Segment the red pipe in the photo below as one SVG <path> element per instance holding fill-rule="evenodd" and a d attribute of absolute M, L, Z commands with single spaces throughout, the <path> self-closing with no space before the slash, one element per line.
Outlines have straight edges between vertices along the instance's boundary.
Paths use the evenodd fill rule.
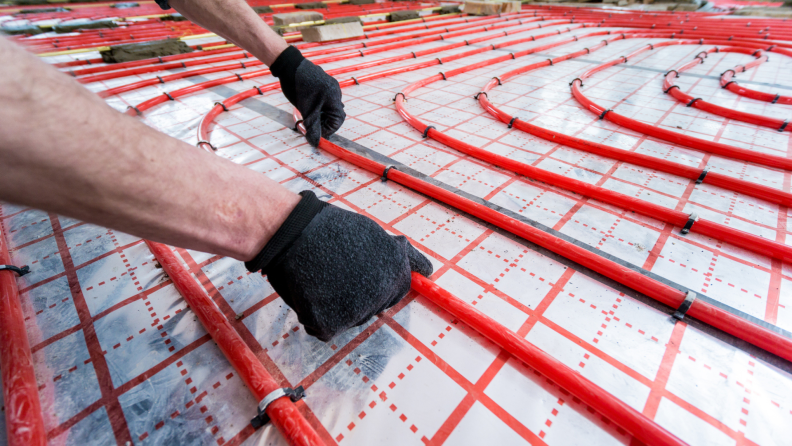
<path fill-rule="evenodd" d="M 44 446 L 47 442 L 37 384 L 30 347 L 21 307 L 15 272 L 8 270 L 0 270 L 0 366 L 2 374 L 3 398 L 5 409 L 6 429 L 9 446 Z M 0 228 L 0 264 L 12 265 L 5 239 Z"/>
<path fill-rule="evenodd" d="M 502 122 L 509 124 L 515 128 L 546 140 L 610 158 L 696 180 L 702 176 L 702 170 L 693 167 L 647 155 L 625 150 L 575 137 L 543 128 L 515 118 L 494 106 L 488 99 L 487 95 L 479 95 L 478 101 L 486 111 Z M 792 194 L 781 190 L 734 178 L 714 172 L 708 172 L 702 181 L 703 182 L 787 206 L 792 206 Z M 488 92 L 497 85 L 517 75 L 521 74 L 547 64 L 532 64 L 508 72 L 499 76 L 486 84 L 482 91 Z M 715 44 L 723 41 L 716 41 L 704 40 L 703 44 Z M 683 44 L 697 44 L 697 41 L 679 41 Z"/>
<path fill-rule="evenodd" d="M 792 105 L 792 96 L 785 96 L 780 94 L 772 94 L 746 88 L 740 85 L 735 81 L 731 80 L 739 73 L 744 72 L 748 69 L 761 64 L 768 59 L 756 58 L 758 59 L 747 64 L 738 66 L 733 69 L 727 70 L 721 75 L 720 81 L 722 88 L 726 89 L 738 95 L 766 102 Z M 786 55 L 792 58 L 792 51 L 777 48 L 770 46 L 768 50 Z"/>
<path fill-rule="evenodd" d="M 569 43 L 576 40 L 570 39 L 491 59 L 436 75 L 408 86 L 395 99 L 396 110 L 413 128 L 427 136 L 465 154 L 522 175 L 590 197 L 600 201 L 681 227 L 685 226 L 689 218 L 688 214 L 617 192 L 558 174 L 487 151 L 449 136 L 429 126 L 410 114 L 404 106 L 406 95 L 419 88 L 440 80 L 514 58 L 532 54 Z M 720 240 L 723 240 L 745 249 L 783 261 L 792 262 L 792 246 L 787 245 L 724 225 L 700 218 L 689 230 Z M 540 67 L 553 65 L 566 60 L 585 55 L 612 42 L 626 38 L 624 33 L 603 41 L 586 49 L 550 60 L 535 63 L 529 67 Z M 674 44 L 685 42 L 676 40 Z"/>
<path fill-rule="evenodd" d="M 599 105 L 588 99 L 580 90 L 581 83 L 590 76 L 609 67 L 622 63 L 630 58 L 650 49 L 648 46 L 620 58 L 600 65 L 583 73 L 580 77 L 580 81 L 574 81 L 571 85 L 573 95 L 580 104 L 594 114 L 626 128 L 679 145 L 695 149 L 762 165 L 774 168 L 780 168 L 786 170 L 792 170 L 792 159 L 740 148 L 717 142 L 708 141 L 651 125 L 624 116 Z M 655 46 L 666 46 L 676 44 L 673 42 L 664 42 Z"/>
<path fill-rule="evenodd" d="M 718 46 L 702 52 L 692 61 L 674 70 L 669 71 L 664 78 L 663 90 L 680 102 L 703 111 L 727 118 L 771 128 L 780 131 L 792 132 L 792 126 L 788 126 L 789 120 L 783 120 L 740 111 L 716 105 L 700 98 L 696 98 L 684 92 L 677 86 L 673 84 L 673 79 L 678 78 L 679 74 L 701 63 L 703 64 L 707 54 L 719 51 Z M 760 64 L 769 58 L 760 50 L 753 51 L 743 48 L 725 48 L 720 51 L 729 52 L 735 52 L 754 55 Z M 702 53 L 705 57 L 701 57 Z"/>
<path fill-rule="evenodd" d="M 567 366 L 505 327 L 442 288 L 430 280 L 416 273 L 412 273 L 412 288 L 523 362 L 582 400 L 586 404 L 623 428 L 638 440 L 647 445 L 687 445 L 685 443 L 650 419 Z"/>
<path fill-rule="evenodd" d="M 155 242 L 145 241 L 191 309 L 253 394 L 257 401 L 263 400 L 267 395 L 281 387 L 268 372 L 252 351 L 248 347 L 218 307 L 182 265 L 172 250 L 168 246 Z M 323 441 L 289 398 L 281 398 L 275 400 L 266 409 L 267 414 L 290 445 L 324 445 Z"/>

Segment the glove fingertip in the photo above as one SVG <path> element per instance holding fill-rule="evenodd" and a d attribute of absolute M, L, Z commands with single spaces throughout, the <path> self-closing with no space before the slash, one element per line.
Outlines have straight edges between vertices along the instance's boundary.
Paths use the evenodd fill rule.
<path fill-rule="evenodd" d="M 321 125 L 318 119 L 305 119 L 304 124 L 306 131 L 305 136 L 310 145 L 314 147 L 318 146 L 322 133 L 321 129 Z"/>
<path fill-rule="evenodd" d="M 410 244 L 408 242 L 408 252 L 407 250 L 411 270 L 420 274 L 428 278 L 433 272 L 433 265 L 427 257 Z"/>

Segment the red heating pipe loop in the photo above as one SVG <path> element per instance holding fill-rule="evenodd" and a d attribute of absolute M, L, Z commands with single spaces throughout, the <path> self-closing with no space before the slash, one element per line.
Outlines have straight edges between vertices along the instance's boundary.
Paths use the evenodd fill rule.
<path fill-rule="evenodd" d="M 685 443 L 647 417 L 570 368 L 494 320 L 418 273 L 412 273 L 412 288 L 518 359 L 553 381 L 561 387 L 580 399 L 586 404 L 623 428 L 643 443 L 649 445 L 685 445 Z"/>
<path fill-rule="evenodd" d="M 269 70 L 261 70 L 204 82 L 180 89 L 175 90 L 169 93 L 164 93 L 128 109 L 126 113 L 130 115 L 135 115 L 174 98 L 216 86 L 239 81 L 239 78 L 248 79 L 269 73 Z M 340 67 L 326 72 L 331 75 L 336 75 L 422 56 L 465 46 L 471 44 L 503 37 L 502 35 L 491 35 L 456 43 L 379 60 L 372 61 L 346 67 Z M 444 58 L 449 61 L 498 48 L 514 44 L 542 38 L 555 36 L 559 32 L 554 32 L 476 49 Z M 439 60 L 437 59 L 416 64 L 380 73 L 379 77 L 439 64 Z M 370 54 L 413 45 L 417 42 L 407 42 L 374 48 L 362 54 Z M 314 61 L 314 63 L 321 64 L 361 56 L 356 53 L 348 56 L 334 56 Z M 535 30 L 538 26 L 528 26 L 510 33 L 516 34 Z M 558 30 L 562 32 L 568 32 L 572 29 L 584 27 L 581 23 L 568 26 L 568 30 Z M 257 89 L 247 91 L 248 97 L 258 94 Z M 565 24 L 564 23 L 550 25 L 553 26 Z"/>
<path fill-rule="evenodd" d="M 591 153 L 676 175 L 691 179 L 698 180 L 702 175 L 701 169 L 647 155 L 629 151 L 567 135 L 540 127 L 521 120 L 506 113 L 493 105 L 488 99 L 487 95 L 479 95 L 478 99 L 483 108 L 497 119 L 520 130 L 552 142 L 561 144 Z M 787 206 L 792 206 L 792 194 L 781 190 L 734 178 L 714 172 L 708 172 L 701 181 L 758 198 Z M 483 87 L 482 92 L 488 92 L 497 85 L 513 77 L 544 65 L 533 64 L 513 70 L 494 78 Z M 683 43 L 698 44 L 698 41 L 680 41 Z M 703 40 L 705 44 L 711 44 L 718 41 Z M 571 82 L 581 82 L 578 78 Z"/>
<path fill-rule="evenodd" d="M 263 65 L 264 64 L 255 58 L 227 65 L 210 67 L 182 72 L 131 83 L 96 93 L 103 98 L 141 88 L 188 77 L 224 71 L 232 69 L 244 68 Z M 406 42 L 402 41 L 410 36 L 404 36 L 372 43 L 365 47 L 374 49 L 366 49 L 320 59 L 311 59 L 314 63 L 319 64 L 354 58 L 398 48 L 425 43 L 430 41 L 443 40 L 441 36 Z M 337 52 L 350 49 L 364 48 L 364 45 L 353 45 L 347 47 L 313 51 L 304 53 L 304 56 L 309 57 Z M 244 79 L 249 79 L 271 73 L 266 69 L 245 73 L 239 75 Z M 103 75 L 93 76 L 79 80 L 93 81 L 100 80 L 106 76 L 116 77 L 114 72 Z M 241 58 L 242 57 L 226 56 L 216 58 L 211 62 Z M 463 30 L 455 33 L 446 34 L 446 36 L 465 34 L 469 30 Z M 195 61 L 193 65 L 207 63 L 210 61 Z M 171 92 L 172 96 L 177 97 L 181 95 L 177 92 Z M 507 26 L 520 26 L 519 22 Z M 230 76 L 224 79 L 233 80 Z M 511 33 L 525 32 L 523 30 Z M 386 46 L 378 47 L 386 44 L 392 44 Z M 494 26 L 489 29 L 498 27 Z"/>
<path fill-rule="evenodd" d="M 145 241 L 191 309 L 253 394 L 257 401 L 263 400 L 265 396 L 282 387 L 272 377 L 212 300 L 179 261 L 173 251 L 168 246 L 155 242 Z M 321 445 L 325 444 L 290 399 L 286 397 L 275 400 L 266 409 L 267 414 L 290 445 Z"/>
<path fill-rule="evenodd" d="M 710 113 L 730 119 L 771 128 L 775 130 L 792 132 L 792 127 L 787 125 L 789 120 L 783 120 L 740 111 L 729 108 L 716 105 L 699 98 L 695 98 L 688 94 L 683 92 L 677 87 L 673 85 L 673 80 L 680 76 L 679 74 L 703 62 L 704 58 L 697 58 L 683 65 L 675 70 L 669 71 L 664 80 L 663 86 L 663 90 L 680 102 L 687 105 L 701 110 Z M 729 52 L 737 52 L 747 54 L 752 54 L 752 51 L 742 48 L 725 48 L 720 51 Z M 757 50 L 753 53 L 758 59 L 754 62 L 765 62 L 768 58 L 761 50 Z M 716 52 L 719 50 L 716 46 L 701 53 L 711 53 Z"/>
<path fill-rule="evenodd" d="M 19 293 L 16 281 L 16 273 L 4 269 L 0 273 L 0 368 L 2 372 L 3 396 L 8 446 L 44 446 L 48 442 L 43 421 L 37 382 L 33 366 L 32 356 L 19 297 Z M 12 265 L 5 239 L 0 228 L 0 264 Z"/>
<path fill-rule="evenodd" d="M 721 75 L 720 83 L 722 87 L 734 93 L 748 98 L 772 103 L 785 104 L 789 105 L 792 104 L 792 96 L 784 96 L 779 93 L 775 94 L 763 92 L 746 88 L 732 80 L 737 73 L 743 72 L 762 63 L 761 57 L 745 65 L 741 65 L 726 71 Z M 766 50 L 792 57 L 792 51 L 787 50 L 771 46 Z"/>
<path fill-rule="evenodd" d="M 488 60 L 447 72 L 442 75 L 436 75 L 403 88 L 400 96 L 395 97 L 395 105 L 398 113 L 414 128 L 423 134 L 465 154 L 519 174 L 610 204 L 681 227 L 685 226 L 689 219 L 688 214 L 601 187 L 538 168 L 474 146 L 449 136 L 429 126 L 409 113 L 404 106 L 405 96 L 422 86 L 502 61 L 503 57 Z M 695 232 L 725 241 L 756 253 L 788 262 L 792 262 L 792 246 L 787 245 L 724 225 L 699 218 L 689 230 Z M 590 51 L 585 49 L 556 58 L 536 63 L 530 66 L 535 68 L 547 66 L 576 57 L 587 55 Z M 517 53 L 517 57 L 542 51 L 568 42 L 560 41 L 551 44 Z M 611 38 L 589 48 L 595 49 L 606 46 L 606 41 L 612 42 L 623 39 L 622 34 Z M 485 94 L 477 94 L 477 99 L 481 101 Z"/>
<path fill-rule="evenodd" d="M 706 140 L 686 135 L 635 120 L 611 111 L 603 114 L 607 109 L 595 103 L 586 97 L 581 91 L 578 82 L 574 82 L 571 87 L 573 96 L 581 105 L 593 113 L 616 124 L 632 130 L 676 144 L 690 148 L 754 163 L 778 169 L 792 170 L 792 158 L 770 155 L 751 150 L 743 149 L 725 144 Z M 587 71 L 580 76 L 581 81 L 600 71 L 623 62 L 623 57 L 613 61 L 607 62 Z M 629 59 L 649 49 L 649 47 L 644 47 L 626 56 Z M 676 45 L 678 41 L 668 41 L 654 45 L 654 47 Z"/>

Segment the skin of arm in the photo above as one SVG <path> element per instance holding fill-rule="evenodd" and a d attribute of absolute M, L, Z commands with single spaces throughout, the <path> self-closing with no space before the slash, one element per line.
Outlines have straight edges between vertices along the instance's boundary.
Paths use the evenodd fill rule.
<path fill-rule="evenodd" d="M 0 200 L 46 210 L 167 244 L 228 256 L 241 260 L 250 260 L 261 250 L 300 200 L 299 196 L 263 175 L 154 130 L 134 118 L 117 112 L 76 82 L 4 38 L 0 40 L 0 124 Z M 241 39 L 254 38 L 255 30 L 233 37 Z M 211 1 L 195 1 L 195 4 L 215 3 Z M 262 58 L 268 52 L 262 43 Z M 263 22 L 245 5 L 257 21 Z M 200 11 L 214 11 L 208 6 Z M 216 1 L 221 4 L 237 2 Z"/>
<path fill-rule="evenodd" d="M 284 39 L 272 30 L 252 9 L 244 0 L 170 0 L 170 6 L 196 24 L 217 34 L 249 52 L 269 67 L 275 60 L 288 46 Z"/>

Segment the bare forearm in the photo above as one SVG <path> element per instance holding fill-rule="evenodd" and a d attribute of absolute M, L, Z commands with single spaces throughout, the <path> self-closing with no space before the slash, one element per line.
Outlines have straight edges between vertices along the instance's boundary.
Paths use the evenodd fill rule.
<path fill-rule="evenodd" d="M 241 260 L 251 259 L 270 238 L 299 200 L 298 196 L 260 174 L 227 161 L 151 129 L 133 118 L 116 112 L 78 84 L 4 39 L 0 39 L 0 77 L 3 81 L 0 85 L 0 126 L 0 199 L 58 213 L 173 245 L 231 256 Z"/>
<path fill-rule="evenodd" d="M 283 38 L 274 32 L 252 9 L 244 0 L 171 0 L 170 5 L 190 20 L 234 43 L 238 46 L 248 51 L 268 66 L 272 65 L 276 58 L 288 45 Z"/>

